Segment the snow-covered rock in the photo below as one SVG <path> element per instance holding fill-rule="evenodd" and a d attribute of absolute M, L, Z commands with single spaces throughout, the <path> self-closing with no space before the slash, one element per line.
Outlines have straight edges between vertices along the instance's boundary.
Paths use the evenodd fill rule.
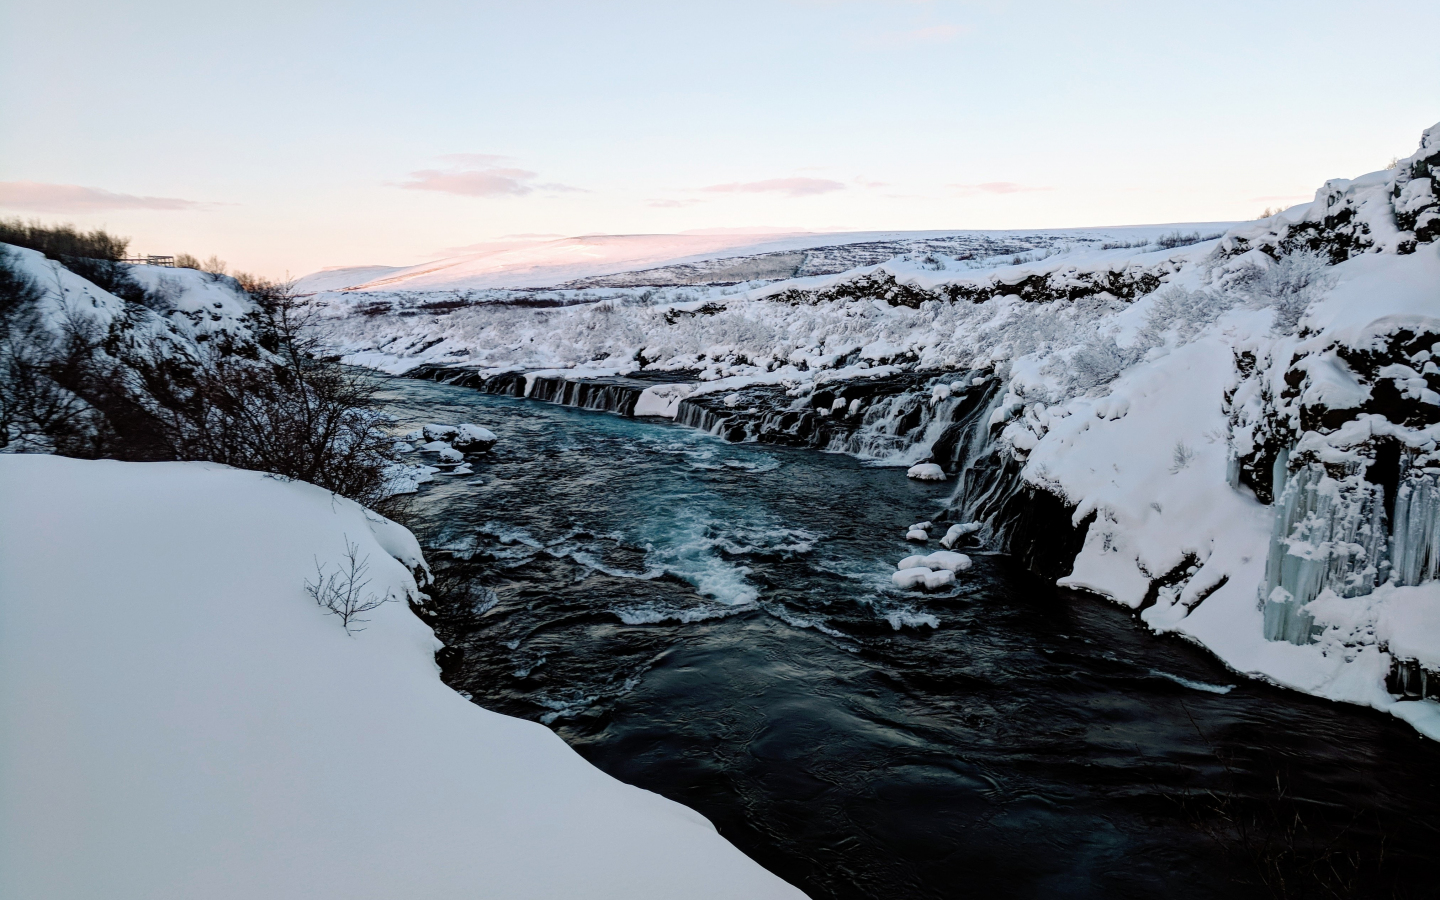
<path fill-rule="evenodd" d="M 955 580 L 955 573 L 947 569 L 933 570 L 923 566 L 903 568 L 892 574 L 891 579 L 894 585 L 903 589 L 910 589 L 916 587 L 922 587 L 928 590 L 933 590 L 953 584 Z"/>
<path fill-rule="evenodd" d="M 486 427 L 468 423 L 463 423 L 456 426 L 457 434 L 451 441 L 453 446 L 457 449 L 469 452 L 481 452 L 491 450 L 498 441 L 497 435 Z"/>
<path fill-rule="evenodd" d="M 915 566 L 901 569 L 892 574 L 891 579 L 894 585 L 903 589 L 908 589 L 925 583 L 926 578 L 932 574 L 931 570 L 922 566 Z"/>
<path fill-rule="evenodd" d="M 905 534 L 905 539 L 914 542 L 925 542 L 929 540 L 929 535 L 924 529 L 912 528 Z"/>
<path fill-rule="evenodd" d="M 421 430 L 425 440 L 430 442 L 441 441 L 450 441 L 458 435 L 460 431 L 456 425 L 434 424 L 425 424 Z"/>
<path fill-rule="evenodd" d="M 914 479 L 928 481 L 944 481 L 947 476 L 942 467 L 933 463 L 921 463 L 910 467 L 907 471 L 907 477 Z"/>
<path fill-rule="evenodd" d="M 975 522 L 951 525 L 941 540 L 941 544 L 948 549 L 952 548 L 962 539 L 981 530 L 983 523 Z"/>
<path fill-rule="evenodd" d="M 638 417 L 647 416 L 675 419 L 680 402 L 692 392 L 694 386 L 687 384 L 663 384 L 646 388 L 637 399 L 633 414 Z"/>
<path fill-rule="evenodd" d="M 913 555 L 902 559 L 897 565 L 897 569 L 901 570 L 918 567 L 924 567 L 937 570 L 942 569 L 957 573 L 967 569 L 971 566 L 971 560 L 967 555 L 949 551 L 938 551 L 933 553 Z"/>
<path fill-rule="evenodd" d="M 588 764 L 544 726 L 482 710 L 441 683 L 433 657 L 438 641 L 408 607 L 425 564 L 410 532 L 322 489 L 210 464 L 83 461 L 46 456 L 0 456 L 0 834 L 0 896 L 11 898 L 350 898 L 455 897 L 798 898 L 802 895 L 736 851 L 698 813 L 615 780 Z M 369 592 L 386 599 L 353 634 L 305 593 L 317 565 L 334 566 L 351 545 L 369 565 Z"/>

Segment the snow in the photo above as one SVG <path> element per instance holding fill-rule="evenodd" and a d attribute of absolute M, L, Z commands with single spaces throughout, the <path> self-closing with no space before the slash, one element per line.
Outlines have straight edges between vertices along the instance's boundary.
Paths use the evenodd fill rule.
<path fill-rule="evenodd" d="M 457 435 L 452 441 L 457 448 L 468 450 L 472 449 L 487 450 L 494 446 L 498 441 L 498 436 L 488 428 L 470 423 L 462 423 L 457 426 Z"/>
<path fill-rule="evenodd" d="M 622 784 L 590 766 L 545 727 L 482 710 L 445 687 L 436 675 L 434 634 L 406 607 L 424 563 L 409 531 L 315 487 L 210 464 L 83 461 L 43 456 L 0 456 L 0 772 L 0 897 L 155 898 L 637 897 L 801 897 L 726 843 L 700 815 L 656 795 Z M 349 635 L 303 589 L 318 563 L 336 563 L 348 540 L 369 560 L 373 592 L 393 599 L 371 612 L 365 630 Z"/>
<path fill-rule="evenodd" d="M 963 538 L 981 530 L 984 524 L 977 522 L 952 524 L 941 540 L 941 544 L 948 549 L 952 548 Z"/>
<path fill-rule="evenodd" d="M 922 566 L 914 566 L 903 568 L 892 574 L 891 579 L 893 584 L 903 589 L 907 589 L 924 584 L 926 580 L 932 573 L 930 569 Z"/>
<path fill-rule="evenodd" d="M 921 463 L 910 467 L 907 471 L 907 476 L 913 479 L 928 481 L 943 481 L 947 477 L 942 467 L 933 463 Z M 843 404 L 843 400 L 838 402 Z"/>
<path fill-rule="evenodd" d="M 637 399 L 634 411 L 634 416 L 648 416 L 675 419 L 681 401 L 691 394 L 694 388 L 688 384 L 662 384 L 646 388 Z M 726 404 L 733 406 L 727 397 Z"/>
<path fill-rule="evenodd" d="M 1363 561 L 1328 576 L 1360 579 L 1333 601 L 1290 591 L 1288 640 L 1272 641 L 1276 617 L 1263 612 L 1272 543 L 1328 572 L 1337 551 L 1274 532 L 1287 507 L 1260 500 L 1242 481 L 1241 464 L 1282 450 L 1281 479 L 1308 459 L 1337 470 L 1367 466 L 1381 436 L 1403 449 L 1405 464 L 1432 481 L 1402 490 L 1396 585 L 1434 580 L 1434 480 L 1440 472 L 1439 346 L 1363 375 L 1353 367 L 1403 334 L 1440 333 L 1440 243 L 1421 233 L 1440 212 L 1433 178 L 1411 165 L 1435 150 L 1433 128 L 1419 154 L 1391 169 L 1325 183 L 1314 200 L 1263 220 L 1226 226 L 1154 226 L 1129 229 L 937 234 L 924 240 L 1019 242 L 1029 249 L 957 257 L 931 243 L 843 271 L 731 284 L 696 281 L 587 290 L 552 288 L 557 308 L 534 310 L 492 292 L 444 315 L 424 312 L 423 301 L 456 294 L 368 295 L 397 314 L 361 316 L 347 296 L 318 294 L 313 305 L 347 361 L 398 372 L 423 363 L 466 365 L 483 371 L 582 372 L 602 361 L 618 374 L 693 372 L 692 397 L 718 391 L 737 410 L 746 386 L 777 385 L 804 411 L 822 386 L 908 372 L 931 376 L 911 399 L 923 398 L 924 433 L 899 441 L 891 430 L 910 415 L 883 400 L 824 401 L 816 412 L 861 418 L 860 437 L 838 450 L 933 475 L 932 451 L 963 399 L 985 386 L 996 392 L 975 450 L 999 449 L 1027 485 L 1065 501 L 1086 536 L 1064 584 L 1136 609 L 1147 626 L 1203 644 L 1238 672 L 1345 702 L 1365 703 L 1415 722 L 1429 722 L 1426 702 L 1395 703 L 1383 686 L 1396 647 L 1376 635 L 1393 595 L 1369 589 L 1384 580 Z M 1416 407 L 1393 421 L 1367 406 L 1382 398 L 1381 382 Z M 832 235 L 806 252 L 859 260 L 862 245 Z M 1350 645 L 1312 634 L 1301 613 L 1335 632 L 1342 620 L 1361 622 Z M 1393 626 L 1434 647 L 1426 618 L 1402 615 L 1397 605 Z M 948 550 L 970 533 L 989 540 L 994 529 L 970 522 L 950 528 L 941 542 Z M 658 390 L 644 401 L 647 414 L 664 415 L 680 404 Z M 1197 232 L 1204 240 L 1177 246 L 1157 240 L 1168 232 Z M 1366 541 L 1340 541 L 1378 557 L 1381 542 L 1372 525 Z M 754 244 L 709 254 L 752 254 L 780 244 Z M 928 541 L 928 529 L 911 528 L 907 540 Z M 964 502 L 965 478 L 957 477 L 954 504 Z"/>
<path fill-rule="evenodd" d="M 331 292 L 428 291 L 547 288 L 582 279 L 688 264 L 794 251 L 841 248 L 885 242 L 912 243 L 959 237 L 1029 236 L 1024 232 L 919 231 L 864 232 L 596 235 L 498 242 L 478 247 L 472 252 L 409 266 L 363 266 L 330 268 L 299 278 L 297 288 L 303 292 Z M 1208 233 L 1220 230 L 1214 222 L 1194 225 L 1145 226 L 1113 229 L 1069 229 L 1045 234 L 1057 240 L 1087 239 L 1095 243 L 1118 238 L 1152 238 L 1171 230 L 1203 229 Z"/>

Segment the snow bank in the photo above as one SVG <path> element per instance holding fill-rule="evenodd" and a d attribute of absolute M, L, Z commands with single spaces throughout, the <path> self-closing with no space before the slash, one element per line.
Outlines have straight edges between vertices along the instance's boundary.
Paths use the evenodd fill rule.
<path fill-rule="evenodd" d="M 441 684 L 433 661 L 436 639 L 405 605 L 423 561 L 408 531 L 315 487 L 208 464 L 136 464 L 29 456 L 0 457 L 0 770 L 0 896 L 20 898 L 320 898 L 801 897 L 734 849 L 697 813 L 592 768 L 546 728 L 479 709 Z M 369 560 L 372 592 L 393 599 L 371 612 L 364 630 L 349 636 L 303 589 L 319 563 L 336 564 L 349 541 Z"/>

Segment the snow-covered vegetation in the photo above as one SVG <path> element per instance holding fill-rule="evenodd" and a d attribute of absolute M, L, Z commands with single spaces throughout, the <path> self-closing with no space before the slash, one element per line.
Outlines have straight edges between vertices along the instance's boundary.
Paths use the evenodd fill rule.
<path fill-rule="evenodd" d="M 995 520 L 999 495 L 1021 489 L 1057 499 L 1083 537 L 1060 582 L 1135 608 L 1151 628 L 1201 642 L 1238 671 L 1319 695 L 1387 710 L 1440 738 L 1440 316 L 1440 204 L 1436 187 L 1439 126 L 1425 133 L 1419 151 L 1386 171 L 1326 183 L 1310 203 L 1222 231 L 1168 229 L 1100 241 L 1053 235 L 1036 252 L 961 260 L 929 248 L 842 273 L 762 282 L 613 287 L 602 297 L 572 292 L 538 305 L 532 292 L 320 293 L 311 298 L 328 337 L 351 362 L 401 373 L 423 365 L 468 372 L 491 387 L 506 372 L 526 372 L 511 391 L 559 399 L 585 392 L 556 385 L 621 374 L 672 382 L 620 411 L 666 415 L 735 439 L 785 439 L 907 465 L 931 463 L 958 477 L 951 518 L 958 524 L 991 513 L 980 535 L 1002 543 L 1015 537 L 1015 524 Z M 1056 535 L 1052 555 L 1070 554 Z"/>
<path fill-rule="evenodd" d="M 408 530 L 324 489 L 208 463 L 137 463 L 65 459 L 49 455 L 0 455 L 0 846 L 0 896 L 8 898 L 347 898 L 456 897 L 797 898 L 803 896 L 731 847 L 699 814 L 659 796 L 621 783 L 590 766 L 545 726 L 487 712 L 441 683 L 434 657 L 439 642 L 409 605 L 424 602 L 425 562 Z M 325 586 L 353 594 L 348 621 L 326 598 Z"/>
<path fill-rule="evenodd" d="M 209 460 L 301 479 L 374 505 L 389 493 L 394 456 L 371 399 L 371 378 L 318 358 L 299 309 L 283 286 L 255 282 L 244 288 L 235 278 L 192 269 L 126 264 L 115 259 L 125 243 L 100 231 L 84 236 L 70 229 L 1 223 L 0 235 L 27 242 L 30 247 L 0 244 L 0 451 L 143 460 Z"/>

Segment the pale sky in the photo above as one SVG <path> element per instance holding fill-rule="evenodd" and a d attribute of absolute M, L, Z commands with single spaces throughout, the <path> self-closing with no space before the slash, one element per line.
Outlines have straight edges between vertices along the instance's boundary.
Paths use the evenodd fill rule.
<path fill-rule="evenodd" d="M 134 238 L 134 252 L 218 254 L 237 268 L 274 276 L 356 264 L 408 265 L 511 235 L 675 232 L 706 228 L 899 229 L 1059 227 L 1241 219 L 1307 199 L 1327 177 L 1354 177 L 1414 151 L 1421 131 L 1440 119 L 1440 57 L 1428 36 L 1440 33 L 1440 2 L 1413 2 L 910 2 L 875 0 L 626 3 L 356 2 L 135 3 L 0 0 L 0 215 L 105 226 Z"/>

